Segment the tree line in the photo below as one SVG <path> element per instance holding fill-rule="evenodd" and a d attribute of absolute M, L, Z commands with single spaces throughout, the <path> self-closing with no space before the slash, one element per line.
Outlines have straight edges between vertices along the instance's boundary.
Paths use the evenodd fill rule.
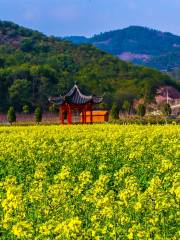
<path fill-rule="evenodd" d="M 115 102 L 112 106 L 110 113 L 110 116 L 111 120 L 118 120 L 120 116 L 120 109 L 119 107 Z M 7 119 L 11 126 L 15 121 L 16 123 L 16 113 L 14 107 L 11 106 L 8 111 L 7 114 Z M 42 121 L 43 113 L 41 108 L 37 106 L 34 112 L 34 119 L 37 124 L 38 124 Z M 145 116 L 146 112 L 146 106 L 143 104 L 139 104 L 136 110 L 136 114 L 141 118 Z M 168 103 L 166 103 L 163 105 L 162 112 L 163 114 L 166 118 L 170 116 L 172 112 L 171 107 Z M 125 101 L 123 105 L 123 109 L 126 116 L 131 114 L 130 110 L 131 108 L 131 106 L 129 102 L 127 101 Z M 23 108 L 23 113 L 28 115 L 30 113 L 30 109 L 28 105 L 24 105 Z M 50 111 L 54 112 L 54 110 L 55 110 L 53 106 L 51 106 Z"/>
<path fill-rule="evenodd" d="M 147 112 L 147 106 L 144 104 L 138 104 L 137 108 L 132 110 L 134 111 L 132 112 L 131 113 L 131 108 L 132 108 L 131 104 L 126 99 L 123 104 L 121 109 L 120 106 L 115 103 L 112 105 L 111 114 L 111 118 L 116 120 L 119 119 L 120 113 L 122 108 L 124 114 L 129 115 L 133 113 L 138 115 L 140 117 L 144 117 Z M 165 117 L 169 117 L 171 115 L 172 111 L 171 107 L 169 103 L 164 103 L 161 108 L 162 113 Z"/>

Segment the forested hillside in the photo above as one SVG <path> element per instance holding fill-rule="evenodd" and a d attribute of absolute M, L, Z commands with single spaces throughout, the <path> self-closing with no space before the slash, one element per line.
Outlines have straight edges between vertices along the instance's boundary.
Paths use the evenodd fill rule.
<path fill-rule="evenodd" d="M 180 82 L 180 66 L 179 68 L 175 68 L 168 72 L 168 73 L 171 77 L 175 79 L 179 82 Z"/>
<path fill-rule="evenodd" d="M 177 36 L 170 33 L 166 33 L 144 27 L 132 26 L 121 30 L 118 30 L 102 33 L 91 38 L 75 37 L 67 37 L 67 39 L 77 44 L 82 42 L 86 43 L 90 43 L 94 45 L 100 49 L 117 56 L 121 59 L 135 63 L 140 64 L 159 69 L 159 70 L 163 70 L 180 66 L 180 36 Z"/>
<path fill-rule="evenodd" d="M 156 88 L 166 84 L 173 85 L 175 84 L 170 77 L 159 72 L 145 67 L 138 67 L 126 62 L 121 61 L 117 58 L 109 54 L 97 49 L 91 45 L 75 45 L 67 41 L 63 41 L 52 37 L 48 37 L 36 31 L 33 31 L 9 22 L 0 21 L 0 111 L 6 111 L 9 106 L 13 105 L 17 111 L 21 111 L 24 104 L 28 104 L 32 109 L 36 106 L 40 106 L 44 109 L 47 109 L 49 105 L 48 100 L 48 96 L 54 96 L 64 93 L 72 87 L 75 81 L 83 91 L 88 94 L 92 93 L 105 96 L 105 101 L 109 106 L 115 101 L 121 102 L 125 99 L 131 100 L 135 98 L 145 97 L 147 100 L 153 98 Z"/>

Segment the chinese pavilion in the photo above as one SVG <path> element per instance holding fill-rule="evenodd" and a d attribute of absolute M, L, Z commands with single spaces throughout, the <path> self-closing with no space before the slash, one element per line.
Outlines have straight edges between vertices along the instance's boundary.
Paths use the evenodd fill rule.
<path fill-rule="evenodd" d="M 62 124 L 66 123 L 70 124 L 75 123 L 84 123 L 82 124 L 89 123 L 93 123 L 93 106 L 94 104 L 98 104 L 102 102 L 103 98 L 91 95 L 92 96 L 87 96 L 81 93 L 77 85 L 75 84 L 74 86 L 66 95 L 58 97 L 51 97 L 50 96 L 49 101 L 54 104 L 60 106 L 60 120 Z"/>

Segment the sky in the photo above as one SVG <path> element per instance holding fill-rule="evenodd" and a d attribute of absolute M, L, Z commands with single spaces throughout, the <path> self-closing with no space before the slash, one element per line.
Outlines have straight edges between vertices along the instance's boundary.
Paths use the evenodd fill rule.
<path fill-rule="evenodd" d="M 91 36 L 98 33 L 127 27 L 131 25 L 145 26 L 163 31 L 171 32 L 180 36 L 180 0 L 0 0 L 0 19 L 5 20 L 12 21 L 23 26 L 40 31 L 48 35 L 61 36 L 67 36 L 78 35 Z"/>

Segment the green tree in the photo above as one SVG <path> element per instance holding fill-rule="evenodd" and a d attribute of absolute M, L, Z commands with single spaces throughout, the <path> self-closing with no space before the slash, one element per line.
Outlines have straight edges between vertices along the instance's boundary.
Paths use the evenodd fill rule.
<path fill-rule="evenodd" d="M 33 39 L 31 38 L 27 39 L 23 39 L 21 42 L 21 49 L 22 51 L 29 52 L 34 50 L 34 46 L 35 44 Z"/>
<path fill-rule="evenodd" d="M 24 105 L 30 102 L 31 96 L 31 84 L 28 80 L 24 79 L 17 79 L 19 80 L 15 80 L 14 82 L 8 90 L 11 104 L 13 104 L 17 110 L 21 111 L 23 105 Z"/>
<path fill-rule="evenodd" d="M 137 114 L 141 117 L 145 116 L 146 112 L 146 108 L 144 104 L 139 104 L 137 108 Z"/>
<path fill-rule="evenodd" d="M 101 103 L 98 105 L 97 104 L 97 109 L 106 110 L 108 109 L 108 107 L 106 103 L 103 102 Z"/>
<path fill-rule="evenodd" d="M 126 99 L 123 103 L 122 108 L 128 115 L 130 113 L 130 109 L 131 105 L 129 101 L 127 100 Z"/>
<path fill-rule="evenodd" d="M 16 114 L 14 108 L 15 107 L 10 107 L 7 114 L 7 118 L 10 124 L 12 125 L 13 122 L 16 122 Z"/>
<path fill-rule="evenodd" d="M 0 58 L 0 68 L 4 67 L 5 63 L 5 61 L 4 60 Z"/>
<path fill-rule="evenodd" d="M 114 119 L 119 119 L 119 107 L 115 102 L 112 106 L 111 111 L 111 118 Z"/>
<path fill-rule="evenodd" d="M 144 88 L 144 98 L 146 103 L 148 103 L 152 101 L 153 99 L 153 97 L 155 93 L 153 87 L 153 80 L 147 79 L 146 80 Z"/>
<path fill-rule="evenodd" d="M 38 125 L 42 120 L 42 112 L 40 107 L 37 107 L 35 110 L 34 114 L 35 116 L 35 120 Z"/>
<path fill-rule="evenodd" d="M 28 105 L 24 105 L 23 108 L 23 113 L 28 114 L 30 111 L 30 109 Z"/>
<path fill-rule="evenodd" d="M 162 110 L 163 114 L 163 115 L 167 117 L 171 115 L 172 111 L 170 104 L 166 103 L 166 105 L 165 103 Z"/>

